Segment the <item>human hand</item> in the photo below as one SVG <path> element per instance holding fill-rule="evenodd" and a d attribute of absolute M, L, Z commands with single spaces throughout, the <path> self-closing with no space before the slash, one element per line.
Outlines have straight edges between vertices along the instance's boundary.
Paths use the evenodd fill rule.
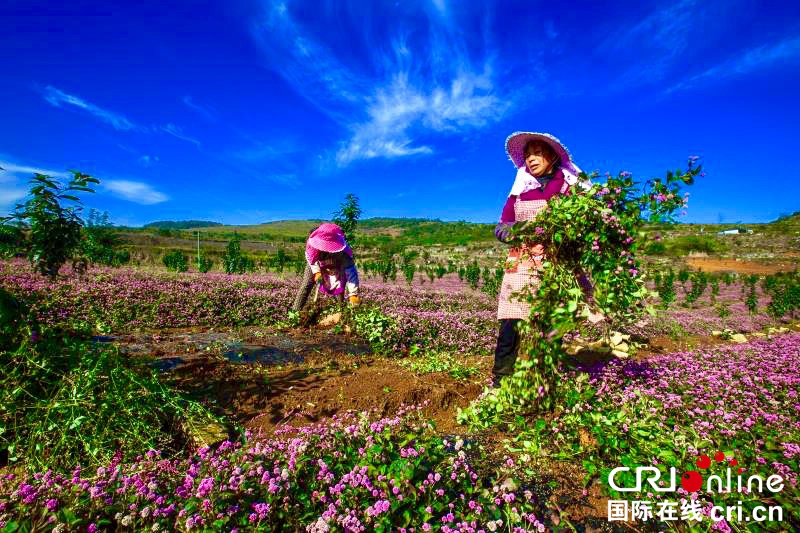
<path fill-rule="evenodd" d="M 514 237 L 512 234 L 512 230 L 513 224 L 507 224 L 501 222 L 496 225 L 495 231 L 495 235 L 498 240 L 505 243 L 510 242 Z"/>
<path fill-rule="evenodd" d="M 351 295 L 348 299 L 350 305 L 354 307 L 359 306 L 361 301 L 359 296 L 355 295 Z"/>
<path fill-rule="evenodd" d="M 538 244 L 533 244 L 529 246 L 528 251 L 532 256 L 543 256 L 545 252 L 544 246 L 541 244 L 536 243 Z"/>

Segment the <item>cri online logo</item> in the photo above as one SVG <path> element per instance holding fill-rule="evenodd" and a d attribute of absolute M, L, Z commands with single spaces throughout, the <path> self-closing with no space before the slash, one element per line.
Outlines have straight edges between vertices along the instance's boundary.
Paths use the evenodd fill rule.
<path fill-rule="evenodd" d="M 691 470 L 684 473 L 681 478 L 681 487 L 688 492 L 697 492 L 702 488 L 703 482 L 703 478 L 699 471 Z M 711 465 L 711 458 L 706 455 L 700 455 L 696 461 L 697 467 L 701 470 L 707 470 Z M 722 463 L 727 459 L 725 455 L 722 451 L 717 451 L 714 456 L 715 462 Z M 735 467 L 739 464 L 735 458 L 731 458 L 728 463 L 731 467 Z M 743 473 L 744 469 L 740 467 L 737 471 L 737 475 Z"/>
<path fill-rule="evenodd" d="M 749 476 L 748 480 L 743 480 L 741 475 L 746 469 L 738 467 L 738 461 L 733 458 L 728 459 L 724 452 L 718 451 L 714 454 L 714 460 L 718 463 L 723 463 L 727 461 L 726 476 L 712 475 L 707 480 L 706 490 L 710 492 L 730 492 L 734 490 L 742 491 L 746 488 L 748 492 L 764 492 L 765 484 L 768 491 L 777 492 L 783 490 L 783 479 L 777 475 L 772 475 L 767 478 L 766 482 L 758 475 Z M 609 473 L 608 478 L 609 486 L 614 490 L 621 492 L 642 492 L 642 488 L 645 482 L 650 485 L 650 489 L 654 492 L 673 492 L 677 490 L 677 471 L 675 467 L 670 467 L 667 480 L 668 484 L 661 480 L 662 474 L 661 470 L 655 466 L 641 466 L 635 468 L 636 476 L 636 487 L 623 487 L 616 482 L 615 477 L 621 472 L 629 472 L 631 468 L 623 466 L 612 469 Z M 703 476 L 698 470 L 691 470 L 684 473 L 680 478 L 680 485 L 686 491 L 692 493 L 702 489 L 704 482 Z M 712 459 L 706 455 L 700 455 L 696 461 L 697 469 L 706 470 L 712 466 Z M 737 468 L 735 480 L 732 474 L 732 468 Z"/>

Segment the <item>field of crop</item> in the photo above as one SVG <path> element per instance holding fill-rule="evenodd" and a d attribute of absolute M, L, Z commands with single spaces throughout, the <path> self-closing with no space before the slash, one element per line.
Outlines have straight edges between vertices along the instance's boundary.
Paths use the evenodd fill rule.
<path fill-rule="evenodd" d="M 566 396 L 556 411 L 529 416 L 523 426 L 477 426 L 458 412 L 484 393 L 496 334 L 496 300 L 454 273 L 394 281 L 368 275 L 363 283 L 364 304 L 354 312 L 325 304 L 319 326 L 301 329 L 287 313 L 298 279 L 292 274 L 167 273 L 128 268 L 93 268 L 83 275 L 65 271 L 55 281 L 32 272 L 26 262 L 14 260 L 0 264 L 0 285 L 25 304 L 32 322 L 19 350 L 4 352 L 3 369 L 52 364 L 31 356 L 54 336 L 76 339 L 62 350 L 84 350 L 84 361 L 117 357 L 150 398 L 182 398 L 168 414 L 157 412 L 163 438 L 142 439 L 134 430 L 90 439 L 123 408 L 99 390 L 80 398 L 63 387 L 25 403 L 23 396 L 33 390 L 3 390 L 0 525 L 3 531 L 49 528 L 64 530 L 348 530 L 466 531 L 621 530 L 659 528 L 741 530 L 748 526 L 735 513 L 751 515 L 756 508 L 780 508 L 783 521 L 759 522 L 758 528 L 789 531 L 797 528 L 800 462 L 800 338 L 796 309 L 774 310 L 776 282 L 742 275 L 707 275 L 685 270 L 651 280 L 655 313 L 622 330 L 629 336 L 628 359 L 609 358 L 604 351 L 581 352 L 565 372 Z M 609 471 L 617 466 L 656 465 L 663 473 L 697 471 L 699 455 L 737 461 L 743 476 L 781 476 L 781 490 L 702 491 L 621 493 L 608 486 Z M 633 503 L 646 500 L 654 512 L 609 522 L 609 502 Z M 43 427 L 20 423 L 27 411 L 46 408 L 56 412 Z M 158 406 L 132 399 L 129 416 L 149 416 Z M 719 521 L 709 519 L 713 505 L 735 508 L 734 515 Z M 657 510 L 675 504 L 676 521 L 658 521 Z M 89 364 L 84 373 L 106 378 Z M 80 378 L 67 372 L 64 379 L 73 385 Z M 711 474 L 728 464 L 712 461 Z M 627 472 L 617 482 L 636 479 Z"/>

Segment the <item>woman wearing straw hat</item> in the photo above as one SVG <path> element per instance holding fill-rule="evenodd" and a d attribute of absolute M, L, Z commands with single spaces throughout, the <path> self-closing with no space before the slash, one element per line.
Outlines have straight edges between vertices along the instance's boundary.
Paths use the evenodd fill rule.
<path fill-rule="evenodd" d="M 358 273 L 353 258 L 353 253 L 342 230 L 338 225 L 330 223 L 324 223 L 310 233 L 306 243 L 306 255 L 307 264 L 304 275 L 293 304 L 292 309 L 298 312 L 303 309 L 315 284 L 321 293 L 342 298 L 346 295 L 350 305 L 357 305 L 361 302 L 358 294 L 359 284 Z"/>
<path fill-rule="evenodd" d="M 508 243 L 515 240 L 511 230 L 514 225 L 532 220 L 546 207 L 549 199 L 555 196 L 568 193 L 571 187 L 576 185 L 587 186 L 587 182 L 581 183 L 578 177 L 581 171 L 574 163 L 568 150 L 556 137 L 545 133 L 517 132 L 507 138 L 506 149 L 509 157 L 517 170 L 516 177 L 495 230 L 495 235 L 501 242 Z M 499 295 L 498 314 L 500 325 L 495 354 L 492 383 L 496 388 L 502 378 L 512 374 L 520 344 L 520 337 L 516 327 L 520 320 L 529 318 L 530 306 L 519 293 L 525 289 L 535 289 L 538 283 L 538 272 L 542 264 L 544 249 L 540 243 L 526 246 L 513 246 L 509 252 Z"/>

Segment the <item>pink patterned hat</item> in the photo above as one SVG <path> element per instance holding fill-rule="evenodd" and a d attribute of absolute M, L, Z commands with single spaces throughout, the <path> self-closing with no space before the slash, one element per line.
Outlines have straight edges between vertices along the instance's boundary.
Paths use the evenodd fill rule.
<path fill-rule="evenodd" d="M 311 233 L 307 241 L 307 251 L 309 247 L 317 251 L 321 251 L 333 253 L 340 252 L 349 247 L 342 230 L 338 225 L 331 223 L 323 223 Z"/>
<path fill-rule="evenodd" d="M 506 141 L 506 150 L 510 159 L 514 165 L 516 170 L 525 167 L 525 146 L 531 141 L 540 141 L 550 146 L 560 158 L 561 162 L 561 168 L 568 183 L 572 185 L 578 181 L 581 170 L 574 162 L 568 149 L 555 136 L 546 133 L 526 132 L 515 132 L 508 137 Z"/>

